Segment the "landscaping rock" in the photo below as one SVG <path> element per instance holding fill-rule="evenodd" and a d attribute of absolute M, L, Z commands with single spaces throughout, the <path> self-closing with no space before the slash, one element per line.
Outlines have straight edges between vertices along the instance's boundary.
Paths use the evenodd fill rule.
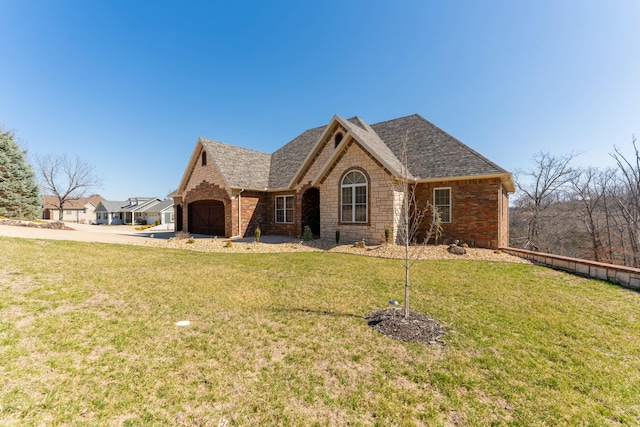
<path fill-rule="evenodd" d="M 448 249 L 446 250 L 450 253 L 458 255 L 465 255 L 467 251 L 466 252 L 466 248 L 459 246 L 455 244 L 451 244 L 453 245 L 449 245 Z"/>

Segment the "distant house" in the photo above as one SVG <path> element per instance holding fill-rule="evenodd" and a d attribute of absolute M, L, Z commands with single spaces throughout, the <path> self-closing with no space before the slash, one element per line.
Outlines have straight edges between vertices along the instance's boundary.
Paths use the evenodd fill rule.
<path fill-rule="evenodd" d="M 197 141 L 178 188 L 173 194 L 176 212 L 176 231 L 185 230 L 192 233 L 233 237 L 251 235 L 257 226 L 266 234 L 301 236 L 306 225 L 310 227 L 314 235 L 331 240 L 339 230 L 344 241 L 384 242 L 387 229 L 392 241 L 396 240 L 403 193 L 394 191 L 393 186 L 403 174 L 402 148 L 406 146 L 408 175 L 411 184 L 416 186 L 418 199 L 431 202 L 440 213 L 442 220 L 442 242 L 457 240 L 476 246 L 495 247 L 508 246 L 508 194 L 515 191 L 513 175 L 417 114 L 370 125 L 357 117 L 349 119 L 335 116 L 327 125 L 307 130 L 272 154 L 264 153 L 203 138 Z"/>
<path fill-rule="evenodd" d="M 148 224 L 157 223 L 155 222 L 160 221 L 160 224 L 174 224 L 174 218 L 173 199 L 167 199 L 155 204 L 151 205 L 143 210 L 144 218 Z"/>
<path fill-rule="evenodd" d="M 93 223 L 96 217 L 95 211 L 97 207 L 104 198 L 99 195 L 95 194 L 88 197 L 82 197 L 68 200 L 64 203 L 62 215 L 60 217 L 59 200 L 57 196 L 47 195 L 43 196 L 43 210 L 42 219 L 51 220 L 61 220 L 65 222 L 86 223 Z"/>
<path fill-rule="evenodd" d="M 158 219 L 163 224 L 173 224 L 173 201 L 170 199 L 164 201 L 159 198 L 147 197 L 132 197 L 125 201 L 111 201 L 103 200 L 96 209 L 95 220 L 96 224 L 130 224 L 153 223 Z"/>

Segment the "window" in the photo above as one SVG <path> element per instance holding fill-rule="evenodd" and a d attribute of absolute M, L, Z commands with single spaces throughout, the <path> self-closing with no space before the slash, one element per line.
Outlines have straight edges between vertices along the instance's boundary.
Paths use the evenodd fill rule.
<path fill-rule="evenodd" d="M 343 138 L 343 134 L 341 133 L 339 133 L 335 135 L 335 142 L 334 147 L 337 147 Z"/>
<path fill-rule="evenodd" d="M 276 196 L 275 200 L 276 214 L 276 223 L 294 223 L 294 196 Z"/>
<path fill-rule="evenodd" d="M 451 188 L 434 188 L 434 206 L 440 214 L 441 220 L 444 223 L 451 223 Z"/>
<path fill-rule="evenodd" d="M 367 179 L 363 173 L 359 171 L 351 171 L 344 176 L 341 183 L 341 222 L 347 222 L 366 223 L 368 220 L 368 203 L 367 196 L 368 186 Z"/>
<path fill-rule="evenodd" d="M 204 152 L 203 150 L 201 158 L 202 160 L 202 166 L 206 166 L 207 164 L 207 158 L 205 150 Z"/>

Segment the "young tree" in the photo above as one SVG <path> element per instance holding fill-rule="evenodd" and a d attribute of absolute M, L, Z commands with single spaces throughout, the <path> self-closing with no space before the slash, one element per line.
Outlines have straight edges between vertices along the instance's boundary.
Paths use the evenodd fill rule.
<path fill-rule="evenodd" d="M 396 242 L 404 247 L 405 286 L 404 291 L 404 318 L 409 317 L 409 289 L 410 269 L 419 258 L 423 248 L 433 236 L 438 236 L 441 232 L 441 219 L 439 214 L 432 204 L 427 201 L 419 202 L 417 195 L 418 184 L 411 178 L 408 170 L 407 153 L 407 136 L 404 136 L 401 157 L 401 177 L 391 185 L 392 192 L 400 203 L 395 203 L 396 233 Z M 422 231 L 421 226 L 425 218 L 431 212 L 432 220 L 426 230 Z M 417 250 L 411 251 L 410 246 L 418 244 Z M 418 241 L 419 237 L 422 241 Z"/>
<path fill-rule="evenodd" d="M 76 157 L 75 161 L 70 161 L 66 155 L 58 156 L 49 155 L 37 158 L 37 164 L 42 182 L 41 184 L 45 191 L 46 191 L 57 197 L 57 203 L 56 207 L 59 211 L 59 219 L 62 220 L 63 210 L 66 202 L 77 199 L 84 196 L 89 190 L 102 184 L 102 179 L 97 173 L 94 166 L 81 159 Z"/>
<path fill-rule="evenodd" d="M 13 218 L 35 219 L 39 216 L 41 208 L 41 201 L 39 191 L 32 168 L 25 160 L 25 152 L 21 150 L 15 141 L 13 133 L 6 131 L 0 127 L 0 215 Z"/>

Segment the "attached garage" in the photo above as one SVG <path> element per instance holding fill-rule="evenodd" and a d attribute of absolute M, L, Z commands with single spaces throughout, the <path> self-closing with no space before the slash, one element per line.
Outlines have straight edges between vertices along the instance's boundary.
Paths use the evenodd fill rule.
<path fill-rule="evenodd" d="M 223 202 L 216 200 L 202 200 L 193 202 L 188 205 L 188 232 L 194 234 L 200 234 L 216 236 L 226 236 L 225 229 L 225 211 Z"/>

